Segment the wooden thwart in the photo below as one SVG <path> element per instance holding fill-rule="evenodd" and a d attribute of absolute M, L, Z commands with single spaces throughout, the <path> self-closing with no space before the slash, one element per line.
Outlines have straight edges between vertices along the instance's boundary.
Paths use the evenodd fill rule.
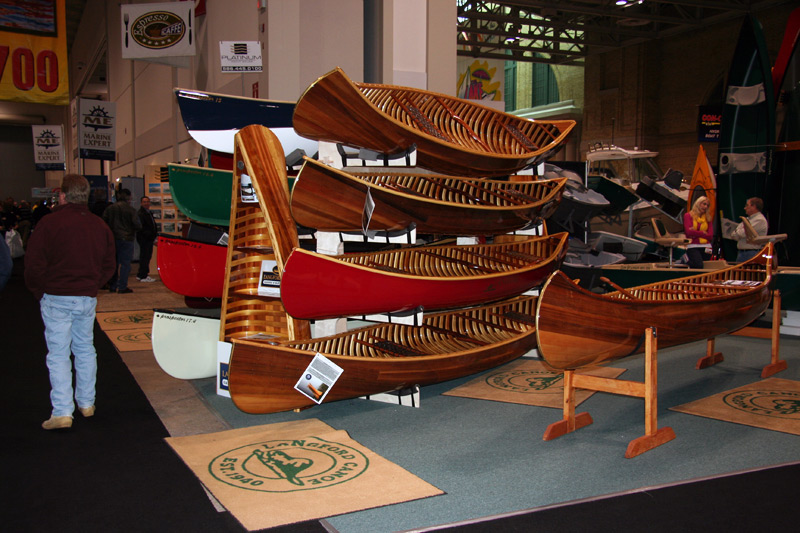
<path fill-rule="evenodd" d="M 575 389 L 583 389 L 644 398 L 645 402 L 645 435 L 631 441 L 628 446 L 625 457 L 630 458 L 637 456 L 675 438 L 675 434 L 671 427 L 657 428 L 657 346 L 655 329 L 651 327 L 645 330 L 645 382 L 639 382 L 579 374 L 572 370 L 565 370 L 564 377 L 563 419 L 550 425 L 545 432 L 542 440 L 549 441 L 593 423 L 590 413 L 575 413 Z"/>

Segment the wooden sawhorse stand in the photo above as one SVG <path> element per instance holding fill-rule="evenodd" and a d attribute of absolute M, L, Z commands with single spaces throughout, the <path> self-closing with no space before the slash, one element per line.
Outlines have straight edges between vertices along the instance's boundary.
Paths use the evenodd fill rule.
<path fill-rule="evenodd" d="M 781 312 L 781 298 L 780 291 L 776 290 L 773 294 L 773 311 L 771 333 L 771 363 L 765 366 L 762 370 L 761 377 L 766 378 L 787 369 L 787 361 L 779 359 L 780 332 Z M 724 360 L 722 353 L 715 351 L 715 338 L 711 338 L 707 340 L 707 354 L 696 362 L 696 369 L 703 369 L 718 363 Z M 748 335 L 760 331 L 767 331 L 766 328 L 751 328 L 745 327 L 732 334 Z M 766 339 L 766 335 L 755 335 Z"/>
<path fill-rule="evenodd" d="M 625 458 L 631 458 L 637 456 L 675 438 L 675 434 L 671 427 L 657 428 L 657 351 L 656 334 L 653 327 L 645 329 L 645 382 L 637 382 L 579 374 L 572 370 L 565 370 L 564 377 L 563 419 L 548 426 L 543 437 L 545 441 L 552 440 L 593 423 L 591 415 L 586 412 L 575 415 L 575 389 L 582 389 L 645 398 L 645 435 L 630 442 L 626 451 Z"/>

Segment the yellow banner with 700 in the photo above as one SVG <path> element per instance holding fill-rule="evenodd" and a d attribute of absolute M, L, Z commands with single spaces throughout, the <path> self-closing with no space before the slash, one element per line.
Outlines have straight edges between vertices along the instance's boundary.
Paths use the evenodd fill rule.
<path fill-rule="evenodd" d="M 68 71 L 65 12 L 65 0 L 47 0 L 38 2 L 7 2 L 0 11 L 0 100 L 65 105 L 69 103 Z"/>

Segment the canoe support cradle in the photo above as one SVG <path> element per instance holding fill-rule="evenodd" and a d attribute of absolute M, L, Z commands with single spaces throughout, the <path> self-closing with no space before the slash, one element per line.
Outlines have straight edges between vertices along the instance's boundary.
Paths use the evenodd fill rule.
<path fill-rule="evenodd" d="M 743 335 L 764 338 L 771 338 L 771 362 L 762 369 L 761 378 L 766 378 L 787 369 L 788 366 L 786 360 L 779 359 L 780 339 L 781 307 L 781 296 L 779 290 L 773 291 L 772 318 L 772 324 L 770 330 L 748 326 L 734 332 L 731 334 L 738 335 Z M 703 369 L 723 361 L 724 359 L 722 352 L 715 352 L 715 339 L 711 338 L 707 340 L 707 351 L 706 356 L 700 358 L 696 364 L 696 369 Z"/>
<path fill-rule="evenodd" d="M 548 426 L 542 440 L 549 441 L 593 423 L 591 415 L 587 412 L 575 414 L 575 390 L 580 389 L 644 398 L 645 402 L 645 435 L 632 440 L 627 447 L 625 458 L 632 458 L 674 439 L 675 434 L 671 427 L 658 428 L 657 418 L 657 336 L 654 327 L 645 328 L 645 381 L 641 382 L 600 377 L 576 373 L 574 369 L 564 371 L 563 419 Z"/>

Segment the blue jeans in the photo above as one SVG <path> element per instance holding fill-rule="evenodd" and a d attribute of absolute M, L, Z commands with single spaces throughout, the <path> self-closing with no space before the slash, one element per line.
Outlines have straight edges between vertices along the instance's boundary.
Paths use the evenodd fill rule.
<path fill-rule="evenodd" d="M 131 264 L 134 252 L 134 241 L 115 240 L 116 254 L 116 260 L 119 271 L 116 279 L 112 278 L 110 288 L 120 290 L 125 290 L 128 286 L 128 279 L 131 269 Z"/>
<path fill-rule="evenodd" d="M 737 255 L 736 262 L 743 262 L 755 257 L 760 250 L 758 249 L 752 249 L 748 250 L 739 250 Z"/>
<path fill-rule="evenodd" d="M 46 360 L 51 384 L 52 416 L 71 416 L 74 410 L 72 380 L 72 364 L 69 353 L 74 353 L 75 379 L 75 400 L 80 408 L 85 408 L 94 405 L 97 367 L 97 357 L 93 342 L 93 330 L 95 318 L 96 298 L 85 296 L 63 296 L 44 294 L 40 302 L 41 315 L 45 326 L 45 338 L 48 349 Z"/>

